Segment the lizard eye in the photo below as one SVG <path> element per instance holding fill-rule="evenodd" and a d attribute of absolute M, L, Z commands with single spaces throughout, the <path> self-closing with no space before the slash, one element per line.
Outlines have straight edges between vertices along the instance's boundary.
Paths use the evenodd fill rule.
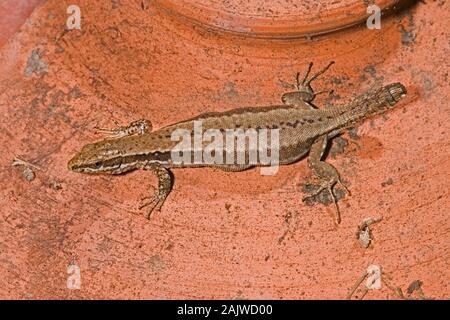
<path fill-rule="evenodd" d="M 95 164 L 94 164 L 96 169 L 100 168 L 101 166 L 101 162 L 95 162 Z"/>

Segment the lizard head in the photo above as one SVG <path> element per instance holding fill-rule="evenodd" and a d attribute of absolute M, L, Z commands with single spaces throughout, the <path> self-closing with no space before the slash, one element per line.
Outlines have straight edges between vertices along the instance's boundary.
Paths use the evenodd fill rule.
<path fill-rule="evenodd" d="M 119 153 L 116 148 L 111 148 L 112 141 L 104 140 L 94 143 L 85 145 L 68 163 L 68 169 L 72 171 L 86 173 L 95 173 L 110 172 L 120 167 L 119 157 L 117 157 Z"/>

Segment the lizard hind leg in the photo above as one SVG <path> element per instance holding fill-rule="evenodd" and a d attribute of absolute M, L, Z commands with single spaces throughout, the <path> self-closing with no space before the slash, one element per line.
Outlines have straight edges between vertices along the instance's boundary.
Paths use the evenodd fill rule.
<path fill-rule="evenodd" d="M 304 197 L 303 200 L 304 201 L 309 198 L 316 196 L 324 190 L 327 190 L 329 193 L 335 206 L 337 215 L 336 220 L 339 225 L 341 220 L 339 207 L 338 207 L 336 198 L 333 192 L 333 188 L 336 184 L 340 184 L 344 188 L 349 195 L 350 193 L 347 187 L 341 182 L 339 174 L 335 168 L 332 165 L 321 160 L 322 157 L 327 144 L 327 136 L 322 136 L 315 141 L 311 147 L 310 152 L 308 159 L 308 165 L 315 176 L 317 176 L 321 182 L 321 183 L 318 189 L 312 193 Z"/>
<path fill-rule="evenodd" d="M 300 73 L 296 73 L 296 91 L 290 92 L 283 94 L 281 99 L 284 104 L 291 105 L 304 105 L 304 103 L 311 103 L 315 98 L 318 94 L 325 93 L 330 93 L 334 91 L 330 90 L 325 90 L 318 92 L 314 92 L 311 86 L 311 82 L 327 71 L 332 64 L 334 64 L 334 61 L 331 61 L 328 65 L 321 70 L 314 74 L 309 80 L 308 77 L 312 69 L 313 63 L 311 62 L 309 63 L 308 68 L 302 80 L 300 82 Z M 312 106 L 313 110 L 315 108 Z"/>
<path fill-rule="evenodd" d="M 136 135 L 134 134 L 140 135 L 152 131 L 152 125 L 150 121 L 145 119 L 141 119 L 132 122 L 128 125 L 124 126 L 119 126 L 116 128 L 111 129 L 105 128 L 100 128 L 96 127 L 96 133 L 102 133 L 106 135 L 111 138 L 118 138 L 131 135 Z"/>

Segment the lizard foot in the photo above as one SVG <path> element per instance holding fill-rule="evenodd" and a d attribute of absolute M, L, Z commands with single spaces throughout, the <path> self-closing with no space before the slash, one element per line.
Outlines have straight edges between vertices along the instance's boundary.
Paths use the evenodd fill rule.
<path fill-rule="evenodd" d="M 165 199 L 166 198 L 163 198 L 158 195 L 155 195 L 151 197 L 145 197 L 141 199 L 138 209 L 140 210 L 146 207 L 149 207 L 147 211 L 146 218 L 149 219 L 152 212 L 156 210 L 157 211 L 161 211 L 161 208 Z"/>
<path fill-rule="evenodd" d="M 143 119 L 135 121 L 126 126 L 118 126 L 118 128 L 111 129 L 105 128 L 101 128 L 95 127 L 96 133 L 101 133 L 106 135 L 111 138 L 119 138 L 125 136 L 131 135 L 135 135 L 135 134 L 139 135 L 143 134 L 152 130 L 152 125 L 150 121 Z"/>
<path fill-rule="evenodd" d="M 341 216 L 338 204 L 336 203 L 338 202 L 335 195 L 333 191 L 333 187 L 337 184 L 341 185 L 346 192 L 346 193 L 350 195 L 350 192 L 346 185 L 341 182 L 340 179 L 330 179 L 332 180 L 327 180 L 322 182 L 316 190 L 307 195 L 303 197 L 302 201 L 304 202 L 310 199 L 319 195 L 322 191 L 327 190 L 329 195 L 331 196 L 331 199 L 334 204 L 336 211 L 336 222 L 338 225 L 341 221 Z"/>
<path fill-rule="evenodd" d="M 300 72 L 297 73 L 295 79 L 295 85 L 296 91 L 283 94 L 281 98 L 283 103 L 287 105 L 300 105 L 305 102 L 310 103 L 313 101 L 318 94 L 327 93 L 331 94 L 334 90 L 323 90 L 315 93 L 311 86 L 311 82 L 319 76 L 327 71 L 332 64 L 334 64 L 334 61 L 331 61 L 328 65 L 308 79 L 308 77 L 311 71 L 313 64 L 311 61 L 309 64 L 308 69 L 303 79 L 304 80 L 300 80 Z"/>

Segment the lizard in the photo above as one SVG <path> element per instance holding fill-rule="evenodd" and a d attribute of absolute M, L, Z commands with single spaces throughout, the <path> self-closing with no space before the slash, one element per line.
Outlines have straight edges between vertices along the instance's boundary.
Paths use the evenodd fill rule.
<path fill-rule="evenodd" d="M 354 126 L 369 117 L 386 111 L 395 106 L 407 93 L 405 86 L 398 81 L 366 92 L 353 99 L 350 103 L 330 106 L 326 108 L 317 108 L 312 102 L 318 94 L 329 91 L 314 92 L 311 83 L 328 70 L 335 61 L 331 61 L 328 65 L 309 77 L 314 63 L 310 62 L 304 76 L 300 79 L 300 73 L 296 74 L 295 90 L 282 95 L 281 99 L 283 104 L 259 107 L 238 108 L 223 112 L 210 112 L 152 131 L 152 125 L 150 121 L 143 119 L 135 121 L 129 125 L 110 129 L 96 129 L 110 136 L 103 140 L 85 145 L 68 163 L 69 170 L 85 173 L 121 174 L 138 169 L 149 170 L 158 177 L 158 186 L 153 196 L 141 199 L 139 210 L 148 206 L 147 219 L 154 210 L 159 211 L 173 187 L 173 175 L 170 169 L 184 167 L 213 167 L 227 171 L 241 171 L 257 166 L 262 166 L 262 163 L 244 164 L 178 163 L 172 162 L 171 152 L 177 144 L 171 136 L 178 128 L 194 132 L 194 121 L 201 121 L 204 129 L 218 129 L 222 131 L 226 129 L 249 128 L 259 129 L 264 128 L 279 130 L 279 165 L 286 165 L 296 162 L 307 156 L 307 164 L 313 174 L 320 182 L 319 188 L 303 198 L 303 201 L 325 190 L 330 193 L 337 212 L 337 223 L 341 223 L 340 212 L 333 191 L 334 186 L 339 184 L 350 194 L 347 188 L 341 181 L 338 171 L 330 164 L 324 161 L 323 157 L 329 141 L 347 129 Z"/>

